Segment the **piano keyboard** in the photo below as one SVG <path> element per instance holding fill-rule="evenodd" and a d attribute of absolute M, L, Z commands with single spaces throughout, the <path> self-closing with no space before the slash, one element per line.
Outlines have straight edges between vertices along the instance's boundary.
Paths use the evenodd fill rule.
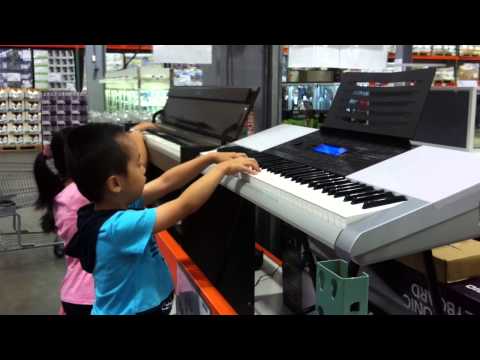
<path fill-rule="evenodd" d="M 230 146 L 216 150 L 224 152 L 230 151 L 246 153 L 250 157 L 255 158 L 262 169 L 257 175 L 242 175 L 248 177 L 250 176 L 324 209 L 324 218 L 329 219 L 342 227 L 351 222 L 373 213 L 393 207 L 407 200 L 405 196 L 347 179 L 346 177 L 324 170 L 300 163 L 284 159 L 270 154 L 258 152 L 238 146 Z"/>

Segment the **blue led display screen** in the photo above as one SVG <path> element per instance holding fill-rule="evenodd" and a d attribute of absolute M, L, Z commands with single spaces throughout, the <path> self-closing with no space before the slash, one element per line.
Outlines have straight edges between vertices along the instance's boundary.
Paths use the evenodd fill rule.
<path fill-rule="evenodd" d="M 346 148 L 340 147 L 325 144 L 321 144 L 313 148 L 313 151 L 320 153 L 338 157 L 339 156 L 347 152 L 348 151 Z"/>

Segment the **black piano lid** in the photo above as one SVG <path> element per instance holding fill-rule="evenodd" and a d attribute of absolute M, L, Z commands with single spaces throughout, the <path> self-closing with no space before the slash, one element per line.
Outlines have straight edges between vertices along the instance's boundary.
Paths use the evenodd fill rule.
<path fill-rule="evenodd" d="M 367 73 L 347 72 L 342 74 L 341 83 L 326 119 L 324 127 L 378 135 L 382 135 L 406 139 L 414 139 L 426 99 L 432 84 L 435 72 L 434 68 L 425 69 L 391 73 Z M 371 86 L 372 83 L 384 84 L 388 83 L 395 86 Z"/>
<path fill-rule="evenodd" d="M 174 87 L 169 91 L 168 100 L 162 115 L 162 123 L 188 131 L 200 134 L 217 139 L 224 143 L 232 142 L 238 139 L 246 121 L 248 114 L 253 108 L 259 89 L 255 90 L 248 88 L 216 87 Z"/>

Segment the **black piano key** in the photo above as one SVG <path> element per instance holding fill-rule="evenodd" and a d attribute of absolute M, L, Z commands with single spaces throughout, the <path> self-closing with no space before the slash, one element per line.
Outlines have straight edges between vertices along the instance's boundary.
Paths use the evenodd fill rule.
<path fill-rule="evenodd" d="M 296 174 L 291 176 L 294 179 L 298 178 L 298 177 L 311 175 L 315 173 L 318 173 L 318 170 L 311 167 L 309 167 L 304 170 L 301 171 Z"/>
<path fill-rule="evenodd" d="M 340 185 L 352 184 L 351 183 L 349 180 L 345 179 L 336 182 L 330 185 L 325 185 L 327 186 L 322 187 L 322 192 L 325 193 L 326 193 L 331 190 L 338 188 L 339 184 Z"/>
<path fill-rule="evenodd" d="M 321 185 L 326 183 L 329 182 L 337 180 L 342 180 L 343 178 L 333 176 L 329 175 L 330 176 L 325 176 L 315 179 L 311 181 L 307 182 L 309 187 L 313 187 L 317 185 Z"/>
<path fill-rule="evenodd" d="M 336 175 L 328 171 L 322 170 L 317 170 L 317 173 L 312 173 L 312 174 L 308 176 L 304 176 L 307 178 L 308 177 L 314 177 L 318 175 Z"/>
<path fill-rule="evenodd" d="M 324 189 L 325 187 L 329 187 L 338 183 L 346 180 L 339 178 L 335 178 L 333 179 L 327 180 L 320 182 L 314 183 L 312 187 L 316 190 L 320 189 Z"/>
<path fill-rule="evenodd" d="M 274 159 L 279 158 L 272 155 L 264 153 L 248 152 L 245 153 L 249 154 L 247 153 L 253 154 L 259 158 L 268 159 Z"/>
<path fill-rule="evenodd" d="M 265 165 L 265 167 L 269 167 L 270 168 L 276 166 L 288 164 L 288 162 L 284 161 L 274 161 L 276 162 L 268 161 L 261 161 L 260 159 L 260 163 Z"/>
<path fill-rule="evenodd" d="M 266 154 L 262 155 L 261 153 L 258 157 L 264 160 L 274 161 L 283 160 L 288 160 L 280 157 L 279 157 Z"/>
<path fill-rule="evenodd" d="M 329 190 L 328 193 L 329 195 L 333 195 L 338 198 L 337 194 L 343 192 L 345 196 L 345 192 L 349 193 L 352 191 L 358 190 L 364 187 L 362 186 L 364 185 L 355 184 L 353 185 L 349 185 L 337 187 L 334 189 Z"/>
<path fill-rule="evenodd" d="M 325 179 L 336 178 L 340 178 L 340 176 L 343 180 L 344 177 L 333 174 L 329 173 L 325 173 L 318 176 L 312 177 L 314 178 L 307 179 L 305 180 L 309 180 L 311 182 L 315 182 L 322 181 Z"/>
<path fill-rule="evenodd" d="M 361 188 L 355 189 L 350 190 L 348 194 L 345 194 L 346 198 L 345 197 L 344 201 L 347 201 L 347 198 L 350 197 L 358 195 L 365 194 L 374 190 L 374 188 L 370 186 L 363 185 Z"/>
<path fill-rule="evenodd" d="M 337 176 L 333 176 L 329 175 L 330 176 L 323 177 L 313 181 L 309 183 L 309 186 L 314 187 L 312 186 L 323 185 L 327 183 L 331 183 L 333 181 L 337 181 L 344 180 L 344 177 Z"/>
<path fill-rule="evenodd" d="M 321 175 L 325 175 L 323 174 L 319 174 L 318 176 L 309 178 L 305 178 L 301 176 L 298 176 L 292 177 L 292 180 L 300 184 L 305 184 L 313 182 L 313 181 L 318 179 Z"/>
<path fill-rule="evenodd" d="M 355 199 L 350 202 L 353 204 L 357 204 L 364 203 L 371 200 L 381 199 L 389 197 L 394 195 L 390 192 L 386 192 L 388 193 L 382 192 L 384 193 L 374 194 L 360 197 L 356 197 Z"/>
<path fill-rule="evenodd" d="M 282 175 L 286 178 L 292 181 L 297 182 L 298 177 L 297 173 L 293 174 L 290 174 Z"/>
<path fill-rule="evenodd" d="M 283 161 L 278 162 L 278 163 L 273 165 L 273 167 L 277 167 L 278 165 L 278 167 L 291 166 L 289 167 L 295 166 L 298 164 L 284 159 L 281 160 Z"/>
<path fill-rule="evenodd" d="M 275 162 L 275 163 L 264 161 L 259 161 L 259 164 L 263 164 L 261 165 L 265 168 L 270 168 L 274 166 L 276 166 L 280 164 L 282 164 L 279 162 Z M 283 164 L 283 161 L 282 163 Z"/>
<path fill-rule="evenodd" d="M 349 183 L 337 185 L 335 185 L 335 189 L 331 189 L 334 190 L 341 190 L 346 188 L 357 187 L 363 186 L 362 184 L 356 183 L 349 181 Z M 344 179 L 347 180 L 349 179 Z"/>
<path fill-rule="evenodd" d="M 366 196 L 380 194 L 385 193 L 385 191 L 383 190 L 378 190 L 372 189 L 374 190 L 371 190 L 357 194 L 348 195 L 344 200 L 345 201 L 351 201 L 356 199 L 360 197 L 364 197 Z"/>
<path fill-rule="evenodd" d="M 275 173 L 277 174 L 281 174 L 287 170 L 291 170 L 292 168 L 289 166 L 286 167 L 272 168 L 271 167 L 270 171 Z"/>
<path fill-rule="evenodd" d="M 321 170 L 314 169 L 314 170 L 310 171 L 312 172 L 301 174 L 296 175 L 292 178 L 295 180 L 305 180 L 317 177 L 322 175 L 326 175 L 327 173 Z"/>
<path fill-rule="evenodd" d="M 302 184 L 308 184 L 308 186 L 312 187 L 313 185 L 319 181 L 324 180 L 330 179 L 334 177 L 330 176 L 324 176 L 322 177 L 316 178 L 308 180 L 300 180 L 299 183 Z"/>
<path fill-rule="evenodd" d="M 269 158 L 265 157 L 261 157 L 253 155 L 247 154 L 247 156 L 252 157 L 254 157 L 257 161 L 261 162 L 259 161 L 268 162 L 272 162 L 276 160 Z"/>
<path fill-rule="evenodd" d="M 269 165 L 270 166 L 275 166 L 281 164 L 285 164 L 289 163 L 288 161 L 283 159 L 278 159 L 280 160 L 259 160 L 262 162 Z"/>
<path fill-rule="evenodd" d="M 333 194 L 335 198 L 343 197 L 349 195 L 355 191 L 357 191 L 354 189 L 346 189 L 338 191 Z"/>
<path fill-rule="evenodd" d="M 355 184 L 353 184 L 347 179 L 332 185 L 331 186 L 327 186 L 323 188 L 323 192 L 327 193 L 342 189 L 343 188 L 347 187 L 351 187 Z"/>
<path fill-rule="evenodd" d="M 307 166 L 309 165 L 302 164 L 296 163 L 298 164 L 292 165 L 293 166 L 289 169 L 285 170 L 286 171 L 295 170 L 299 169 L 297 170 L 305 170 L 311 167 Z"/>
<path fill-rule="evenodd" d="M 286 168 L 292 166 L 289 162 L 280 162 L 282 163 L 275 164 L 269 167 L 270 170 L 274 171 Z"/>
<path fill-rule="evenodd" d="M 294 180 L 298 180 L 301 184 L 305 184 L 309 182 L 312 182 L 319 179 L 325 178 L 329 176 L 334 176 L 324 172 L 320 172 L 311 175 L 299 176 Z"/>
<path fill-rule="evenodd" d="M 282 169 L 274 169 L 269 171 L 271 171 L 271 172 L 276 174 L 281 175 L 281 173 Z"/>
<path fill-rule="evenodd" d="M 220 149 L 216 150 L 218 151 L 223 152 L 256 152 L 253 150 L 238 146 L 227 146 L 229 147 L 224 147 Z"/>
<path fill-rule="evenodd" d="M 304 166 L 302 167 L 298 167 L 293 169 L 281 171 L 282 176 L 288 177 L 293 175 L 298 174 L 304 171 L 305 171 L 311 167 L 308 166 Z"/>
<path fill-rule="evenodd" d="M 284 167 L 279 168 L 275 169 L 279 171 L 279 173 L 291 172 L 289 171 L 291 171 L 303 168 L 305 166 L 296 164 L 294 165 L 291 164 Z"/>
<path fill-rule="evenodd" d="M 408 199 L 404 196 L 392 196 L 382 199 L 380 199 L 367 201 L 363 204 L 362 208 L 365 209 L 379 206 L 400 202 L 405 201 Z"/>
<path fill-rule="evenodd" d="M 255 157 L 259 158 L 258 159 L 267 161 L 271 161 L 274 162 L 272 161 L 286 160 L 281 158 L 280 158 L 267 155 L 264 156 L 260 155 L 259 155 Z"/>

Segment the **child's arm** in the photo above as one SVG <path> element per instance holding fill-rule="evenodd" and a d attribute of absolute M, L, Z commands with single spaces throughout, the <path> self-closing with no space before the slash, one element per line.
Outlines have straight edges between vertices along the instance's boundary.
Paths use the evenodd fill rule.
<path fill-rule="evenodd" d="M 246 155 L 242 153 L 226 152 L 213 152 L 208 154 L 200 156 L 194 159 L 174 167 L 170 169 L 156 179 L 151 181 L 145 185 L 143 193 L 144 203 L 147 205 L 167 194 L 182 187 L 201 173 L 203 169 L 214 163 L 220 163 L 229 160 L 241 157 L 246 158 Z"/>
<path fill-rule="evenodd" d="M 210 197 L 222 179 L 226 175 L 231 175 L 240 172 L 256 174 L 260 169 L 256 160 L 245 157 L 241 157 L 227 161 L 224 161 L 192 184 L 176 199 L 160 206 L 156 208 L 156 221 L 154 231 L 157 232 L 167 229 L 199 209 Z"/>

